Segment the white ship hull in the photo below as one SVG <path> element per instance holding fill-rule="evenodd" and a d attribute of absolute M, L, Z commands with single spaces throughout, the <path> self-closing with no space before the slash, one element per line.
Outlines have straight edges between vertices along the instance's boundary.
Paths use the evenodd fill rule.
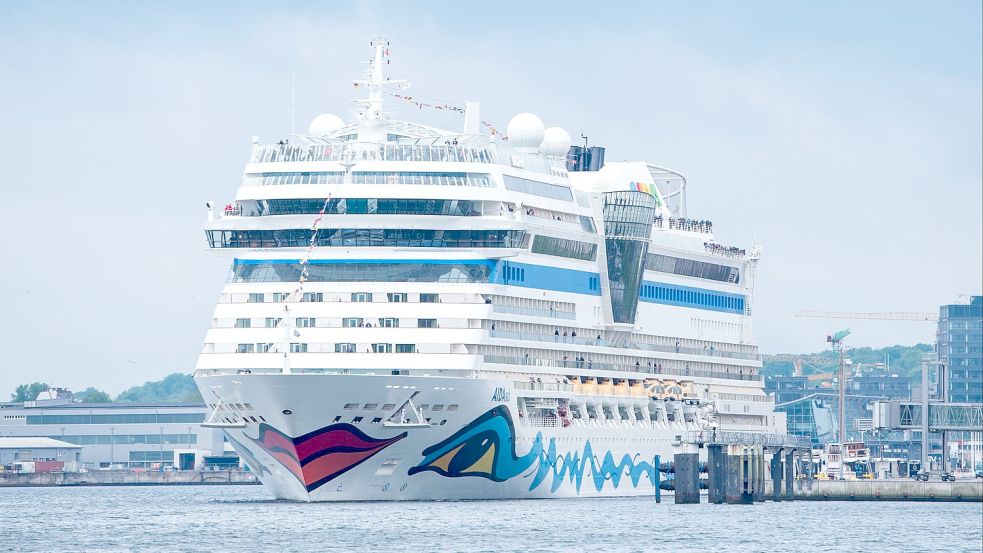
<path fill-rule="evenodd" d="M 548 428 L 528 426 L 517 420 L 515 398 L 508 381 L 431 377 L 302 375 L 243 375 L 199 377 L 199 384 L 206 396 L 221 397 L 226 420 L 248 421 L 244 428 L 226 427 L 228 440 L 267 489 L 278 498 L 299 501 L 507 499 L 653 495 L 657 459 L 668 460 L 672 453 L 671 439 L 686 428 L 664 428 L 638 421 L 637 428 L 572 425 Z M 452 412 L 430 417 L 430 426 L 388 426 L 373 419 L 384 419 L 391 413 L 364 409 L 364 405 L 400 405 L 417 390 L 420 401 L 460 406 Z M 359 424 L 350 422 L 361 415 Z"/>

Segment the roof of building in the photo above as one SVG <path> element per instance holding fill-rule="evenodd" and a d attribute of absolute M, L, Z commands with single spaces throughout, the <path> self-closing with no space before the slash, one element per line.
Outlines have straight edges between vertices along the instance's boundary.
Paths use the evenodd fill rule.
<path fill-rule="evenodd" d="M 0 449 L 81 449 L 81 446 L 50 438 L 44 437 L 0 437 Z"/>
<path fill-rule="evenodd" d="M 6 402 L 0 404 L 0 408 L 17 408 L 50 410 L 63 409 L 171 409 L 179 408 L 190 409 L 206 409 L 205 403 L 187 402 L 119 402 L 97 403 L 83 403 L 79 402 L 33 405 L 29 402 L 26 404 L 22 402 Z"/>

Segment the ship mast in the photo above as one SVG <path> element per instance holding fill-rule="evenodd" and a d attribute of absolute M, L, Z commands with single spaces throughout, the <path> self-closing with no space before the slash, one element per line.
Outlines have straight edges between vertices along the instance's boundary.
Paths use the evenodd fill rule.
<path fill-rule="evenodd" d="M 394 80 L 384 77 L 384 66 L 389 63 L 389 41 L 380 37 L 370 42 L 374 49 L 374 56 L 369 62 L 369 68 L 364 78 L 354 81 L 355 88 L 368 88 L 368 97 L 352 100 L 362 106 L 354 113 L 359 122 L 358 137 L 358 142 L 386 142 L 387 136 L 386 121 L 383 114 L 384 95 L 386 87 L 394 86 L 404 89 L 409 86 L 406 80 Z"/>

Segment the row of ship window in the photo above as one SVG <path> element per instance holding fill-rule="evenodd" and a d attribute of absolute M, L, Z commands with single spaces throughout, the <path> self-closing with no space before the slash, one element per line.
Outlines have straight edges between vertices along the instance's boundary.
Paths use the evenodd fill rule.
<path fill-rule="evenodd" d="M 524 248 L 526 244 L 525 232 L 521 230 L 440 230 L 418 229 L 319 229 L 315 234 L 309 229 L 281 229 L 277 230 L 210 230 L 205 232 L 211 248 L 251 248 L 308 247 L 313 242 L 315 246 L 368 247 L 442 247 L 465 248 Z"/>
<path fill-rule="evenodd" d="M 343 328 L 362 328 L 366 327 L 389 328 L 396 328 L 400 327 L 400 318 L 388 317 L 377 318 L 377 324 L 373 325 L 371 321 L 361 317 L 345 317 L 341 319 Z M 295 327 L 304 328 L 313 328 L 317 327 L 317 319 L 313 317 L 299 317 L 294 320 Z M 432 318 L 422 318 L 416 319 L 418 328 L 437 328 L 437 320 Z M 252 328 L 252 318 L 237 318 L 235 322 L 235 328 Z M 282 318 L 267 317 L 264 321 L 265 328 L 275 328 L 280 325 Z"/>
<path fill-rule="evenodd" d="M 242 216 L 263 216 L 309 214 L 319 214 L 323 211 L 326 215 L 360 214 L 403 215 L 478 216 L 482 215 L 484 202 L 476 200 L 428 199 L 337 198 L 333 199 L 321 198 L 300 198 L 294 199 L 237 200 L 237 209 Z"/>
<path fill-rule="evenodd" d="M 533 239 L 531 251 L 537 253 L 582 260 L 589 261 L 594 261 L 596 258 L 597 244 L 567 239 L 544 235 L 536 235 Z"/>
<path fill-rule="evenodd" d="M 396 403 L 381 404 L 381 408 L 378 403 L 367 403 L 361 406 L 357 403 L 346 403 L 343 408 L 345 410 L 356 410 L 360 409 L 367 410 L 375 410 L 380 409 L 384 411 L 391 411 L 396 408 Z M 459 408 L 459 404 L 447 404 L 445 409 L 445 404 L 436 404 L 432 405 L 426 404 L 421 404 L 417 406 L 419 410 L 429 410 L 437 412 L 445 410 L 451 412 L 455 411 Z"/>
<path fill-rule="evenodd" d="M 416 344 L 371 343 L 364 349 L 368 353 L 417 353 Z M 236 349 L 236 353 L 266 353 L 278 351 L 275 343 L 238 343 Z M 335 353 L 358 353 L 358 348 L 356 343 L 336 343 L 334 346 Z M 290 342 L 289 347 L 289 353 L 309 353 L 309 343 L 298 342 Z"/>
<path fill-rule="evenodd" d="M 643 284 L 640 293 L 641 297 L 646 298 L 684 303 L 699 306 L 737 310 L 744 310 L 745 299 L 721 294 L 680 289 L 657 285 Z"/>
<path fill-rule="evenodd" d="M 735 267 L 664 255 L 649 253 L 646 258 L 645 269 L 666 273 L 731 283 L 739 283 L 739 269 Z"/>
<path fill-rule="evenodd" d="M 488 283 L 491 273 L 491 268 L 488 264 L 470 263 L 353 263 L 309 264 L 302 266 L 296 263 L 267 263 L 234 264 L 228 280 L 233 283 L 272 283 L 297 282 L 304 271 L 307 282 L 410 282 L 433 283 Z"/>
<path fill-rule="evenodd" d="M 374 247 L 486 247 L 525 248 L 528 241 L 523 230 L 433 230 L 411 229 L 318 229 L 316 236 L 316 245 L 330 247 Z M 310 245 L 314 233 L 307 229 L 285 229 L 281 230 L 211 230 L 205 232 L 211 248 L 301 247 Z M 596 260 L 597 244 L 537 234 L 533 239 L 531 251 L 535 253 L 588 261 Z"/>
<path fill-rule="evenodd" d="M 291 294 L 287 293 L 276 292 L 271 294 L 259 293 L 250 293 L 247 298 L 247 303 L 264 303 L 268 301 L 274 303 L 280 303 L 289 301 Z M 371 292 L 352 292 L 350 296 L 350 302 L 357 303 L 373 302 L 382 294 L 375 294 Z M 386 301 L 393 303 L 407 303 L 410 296 L 406 293 L 385 293 Z M 324 302 L 324 294 L 320 292 L 305 292 L 301 298 L 301 302 Z M 435 293 L 419 293 L 419 303 L 436 303 L 440 302 L 439 294 Z"/>

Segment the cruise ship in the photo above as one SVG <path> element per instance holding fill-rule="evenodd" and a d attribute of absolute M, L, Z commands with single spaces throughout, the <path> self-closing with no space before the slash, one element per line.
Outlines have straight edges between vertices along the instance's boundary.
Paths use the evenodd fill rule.
<path fill-rule="evenodd" d="M 752 337 L 753 286 L 760 249 L 737 247 L 717 239 L 713 223 L 687 212 L 687 179 L 678 171 L 643 161 L 605 161 L 603 147 L 572 145 L 569 133 L 527 112 L 514 116 L 503 132 L 481 118 L 478 103 L 434 105 L 410 95 L 405 82 L 384 76 L 390 60 L 388 42 L 377 38 L 365 75 L 354 83 L 360 98 L 350 122 L 330 113 L 314 118 L 308 132 L 264 145 L 256 137 L 235 199 L 210 204 L 205 232 L 209 249 L 230 259 L 231 268 L 196 365 L 196 381 L 211 413 L 205 424 L 223 429 L 227 440 L 274 497 L 300 501 L 538 498 L 652 495 L 659 460 L 670 458 L 682 435 L 714 429 L 753 433 L 785 433 L 785 420 L 763 391 L 760 356 Z M 459 113 L 460 130 L 445 129 L 388 118 L 384 109 L 395 102 Z"/>

